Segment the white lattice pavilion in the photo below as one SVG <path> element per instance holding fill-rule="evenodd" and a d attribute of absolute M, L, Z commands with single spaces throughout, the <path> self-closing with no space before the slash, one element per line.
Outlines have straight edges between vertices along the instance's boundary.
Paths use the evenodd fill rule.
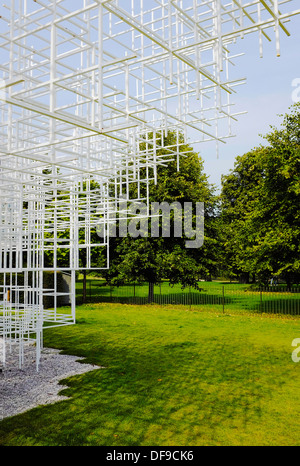
<path fill-rule="evenodd" d="M 99 223 L 106 225 L 115 214 L 118 199 L 128 199 L 130 183 L 147 184 L 156 177 L 156 168 L 171 159 L 179 160 L 180 135 L 196 134 L 194 142 L 214 140 L 223 142 L 232 135 L 232 123 L 239 116 L 234 113 L 232 97 L 243 80 L 231 80 L 230 71 L 235 59 L 233 44 L 250 33 L 258 45 L 258 54 L 263 55 L 263 42 L 273 40 L 275 52 L 280 56 L 280 34 L 289 35 L 288 23 L 300 10 L 292 11 L 293 1 L 278 0 L 143 0 L 12 0 L 0 8 L 0 139 L 0 273 L 3 278 L 0 288 L 0 332 L 4 362 L 6 349 L 15 342 L 20 346 L 20 367 L 24 357 L 23 344 L 28 340 L 36 342 L 38 367 L 43 330 L 47 326 L 75 324 L 75 271 L 93 268 L 90 251 L 101 246 L 108 252 L 105 267 L 109 267 L 108 237 L 95 239 L 93 232 Z M 171 130 L 177 135 L 177 144 L 167 148 L 166 156 L 159 156 L 157 150 L 164 145 L 164 135 Z M 58 274 L 63 272 L 70 277 L 70 289 L 62 293 L 57 286 Z M 68 295 L 71 310 L 62 312 L 57 303 L 62 294 Z M 53 272 L 53 286 L 47 288 L 44 282 L 44 271 Z M 54 302 L 53 309 L 43 307 L 44 297 L 52 295 Z M 80 263 L 80 254 L 84 254 L 85 264 Z"/>

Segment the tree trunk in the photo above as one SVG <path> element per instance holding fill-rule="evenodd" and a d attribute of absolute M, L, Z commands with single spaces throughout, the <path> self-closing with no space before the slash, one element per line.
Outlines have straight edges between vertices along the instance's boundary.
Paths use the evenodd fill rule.
<path fill-rule="evenodd" d="M 239 283 L 245 284 L 249 284 L 249 272 L 242 272 L 239 277 Z"/>
<path fill-rule="evenodd" d="M 292 285 L 292 280 L 290 275 L 288 274 L 287 273 L 286 279 L 287 291 L 291 291 Z"/>
<path fill-rule="evenodd" d="M 154 298 L 154 284 L 153 282 L 149 282 L 148 293 L 148 303 L 152 303 Z"/>

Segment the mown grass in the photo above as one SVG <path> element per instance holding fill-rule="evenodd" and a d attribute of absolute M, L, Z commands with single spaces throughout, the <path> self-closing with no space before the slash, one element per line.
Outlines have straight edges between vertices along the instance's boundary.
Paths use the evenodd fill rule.
<path fill-rule="evenodd" d="M 77 308 L 77 325 L 45 330 L 44 345 L 61 349 L 66 353 L 85 357 L 85 362 L 102 365 L 106 368 L 69 378 L 61 382 L 69 387 L 61 392 L 70 399 L 51 405 L 42 406 L 0 422 L 0 445 L 53 445 L 160 446 L 235 445 L 300 445 L 300 407 L 299 378 L 300 365 L 291 360 L 292 340 L 300 336 L 299 317 L 247 314 L 228 309 L 224 314 L 220 306 L 200 307 L 173 306 L 102 304 L 91 304 Z"/>

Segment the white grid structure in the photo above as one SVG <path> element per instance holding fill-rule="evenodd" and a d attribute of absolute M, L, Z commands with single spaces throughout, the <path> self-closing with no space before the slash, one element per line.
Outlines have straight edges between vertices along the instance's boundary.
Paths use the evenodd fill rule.
<path fill-rule="evenodd" d="M 192 143 L 211 140 L 222 142 L 232 135 L 232 122 L 237 118 L 230 99 L 244 79 L 230 80 L 230 70 L 236 56 L 230 51 L 232 45 L 247 34 L 256 33 L 260 56 L 263 52 L 263 42 L 275 38 L 276 53 L 280 56 L 280 33 L 289 35 L 286 23 L 300 11 L 289 11 L 290 0 L 52 0 L 10 0 L 0 11 L 0 139 L 0 272 L 3 278 L 0 290 L 0 334 L 3 344 L 3 363 L 6 345 L 18 342 L 20 350 L 20 368 L 24 357 L 23 347 L 26 340 L 36 341 L 38 366 L 44 326 L 68 325 L 75 322 L 75 271 L 81 269 L 92 270 L 91 251 L 102 246 L 107 249 L 107 262 L 103 267 L 109 267 L 108 237 L 94 239 L 93 232 L 98 224 L 108 225 L 110 218 L 115 216 L 117 202 L 121 198 L 129 199 L 130 182 L 146 183 L 156 178 L 157 166 L 175 158 L 179 162 L 180 133 L 186 138 L 190 131 L 197 135 Z M 57 304 L 58 296 L 57 278 L 60 271 L 71 274 L 70 299 L 70 312 L 62 313 Z M 177 136 L 176 146 L 164 146 L 164 136 L 170 130 Z M 46 288 L 43 281 L 44 270 L 53 271 L 53 288 Z M 48 294 L 54 297 L 53 309 L 44 309 L 43 300 Z M 165 148 L 165 156 L 157 155 L 157 148 Z M 80 254 L 86 258 L 81 263 Z"/>

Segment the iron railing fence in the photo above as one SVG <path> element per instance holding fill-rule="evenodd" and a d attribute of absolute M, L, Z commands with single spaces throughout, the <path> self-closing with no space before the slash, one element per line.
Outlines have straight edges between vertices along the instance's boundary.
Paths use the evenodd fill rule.
<path fill-rule="evenodd" d="M 227 309 L 231 308 L 249 310 L 263 313 L 279 313 L 296 315 L 300 315 L 300 286 L 293 286 L 289 291 L 285 285 L 264 287 L 256 288 L 252 286 L 229 283 L 215 282 L 200 282 L 201 291 L 191 288 L 182 289 L 179 284 L 173 287 L 167 282 L 163 282 L 154 286 L 152 303 L 160 305 L 180 305 L 193 306 L 197 305 L 210 306 L 218 305 L 223 312 Z M 142 305 L 149 303 L 148 294 L 148 284 L 126 284 L 119 286 L 110 286 L 102 280 L 94 279 L 87 280 L 86 297 L 85 302 L 95 303 L 108 302 L 113 303 L 136 304 Z M 82 281 L 77 281 L 77 303 L 82 302 Z"/>

